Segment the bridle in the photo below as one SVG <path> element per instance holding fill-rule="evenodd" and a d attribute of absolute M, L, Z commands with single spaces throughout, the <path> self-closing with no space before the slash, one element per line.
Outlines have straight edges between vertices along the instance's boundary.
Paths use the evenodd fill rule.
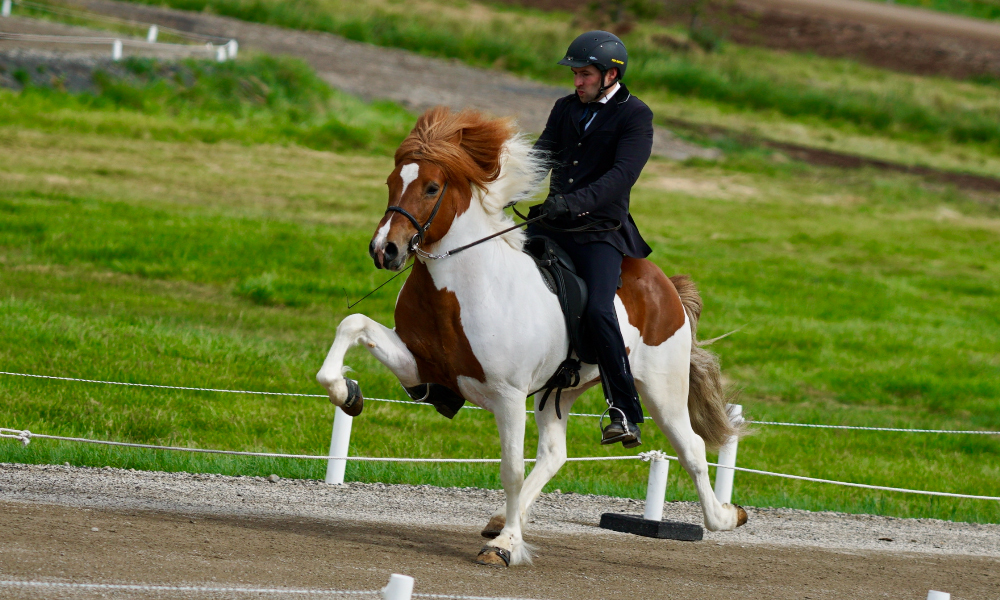
<path fill-rule="evenodd" d="M 423 243 L 425 234 L 432 224 L 441 206 L 444 194 L 448 186 L 448 182 L 445 181 L 439 194 L 436 202 L 429 216 L 423 225 L 420 224 L 417 218 L 400 206 L 394 205 L 388 206 L 385 212 L 395 212 L 400 214 L 407 218 L 413 225 L 417 231 L 411 238 L 408 245 L 409 251 L 417 253 L 426 258 L 435 258 L 435 256 L 427 253 L 420 249 L 419 245 Z"/>

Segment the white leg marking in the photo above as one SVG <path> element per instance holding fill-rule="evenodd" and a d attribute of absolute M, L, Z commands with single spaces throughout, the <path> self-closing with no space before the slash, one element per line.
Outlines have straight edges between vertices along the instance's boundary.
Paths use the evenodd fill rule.
<path fill-rule="evenodd" d="M 575 401 L 586 389 L 585 387 L 575 390 L 566 390 L 561 395 L 560 401 L 561 419 L 557 417 L 555 407 L 555 391 L 550 396 L 543 411 L 538 411 L 538 405 L 543 394 L 535 394 L 535 418 L 538 431 L 537 462 L 525 481 L 521 494 L 520 513 L 522 525 L 527 522 L 527 517 L 532 505 L 545 486 L 565 463 L 567 457 L 566 440 L 566 433 L 570 411 Z"/>
<path fill-rule="evenodd" d="M 374 357 L 388 367 L 404 386 L 411 387 L 420 383 L 415 359 L 394 331 L 360 314 L 347 316 L 338 326 L 335 340 L 317 376 L 317 381 L 327 389 L 331 400 L 335 405 L 340 406 L 346 401 L 348 392 L 343 376 L 344 369 L 343 362 L 346 352 L 356 344 L 363 343 Z"/>
<path fill-rule="evenodd" d="M 736 529 L 737 515 L 734 506 L 721 504 L 716 498 L 709 479 L 704 440 L 693 431 L 687 404 L 689 388 L 690 356 L 690 325 L 687 321 L 669 340 L 656 347 L 641 345 L 631 354 L 639 360 L 632 359 L 632 364 L 638 390 L 650 415 L 667 437 L 677 453 L 679 460 L 694 482 L 704 514 L 706 528 L 712 531 L 723 531 Z"/>
<path fill-rule="evenodd" d="M 526 417 L 523 407 L 523 396 L 505 397 L 496 404 L 495 417 L 500 435 L 501 449 L 501 477 L 506 497 L 506 524 L 498 537 L 491 541 L 486 545 L 507 549 L 511 554 L 511 565 L 531 564 L 531 548 L 523 540 L 519 507 L 524 479 L 524 459 L 523 452 Z"/>

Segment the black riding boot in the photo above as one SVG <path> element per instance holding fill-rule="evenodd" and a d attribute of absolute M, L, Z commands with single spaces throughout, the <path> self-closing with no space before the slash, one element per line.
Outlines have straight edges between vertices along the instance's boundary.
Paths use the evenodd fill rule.
<path fill-rule="evenodd" d="M 634 383 L 626 360 L 621 370 L 605 369 L 603 362 L 599 365 L 602 383 L 608 404 L 607 413 L 610 419 L 610 423 L 602 429 L 602 446 L 621 442 L 625 448 L 633 448 L 642 444 L 640 430 L 637 424 L 643 421 L 641 404 L 634 387 Z"/>

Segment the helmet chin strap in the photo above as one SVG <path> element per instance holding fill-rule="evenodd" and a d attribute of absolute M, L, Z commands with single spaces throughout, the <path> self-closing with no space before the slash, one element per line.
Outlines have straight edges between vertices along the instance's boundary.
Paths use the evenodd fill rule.
<path fill-rule="evenodd" d="M 594 102 L 598 101 L 602 96 L 605 91 L 610 88 L 620 80 L 616 77 L 611 83 L 605 85 L 606 75 L 610 69 L 600 70 L 601 76 L 601 82 L 602 84 L 595 98 Z"/>

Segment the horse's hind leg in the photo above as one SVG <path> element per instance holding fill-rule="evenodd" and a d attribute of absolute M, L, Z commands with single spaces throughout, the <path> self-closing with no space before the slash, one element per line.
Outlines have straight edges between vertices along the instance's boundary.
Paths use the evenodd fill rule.
<path fill-rule="evenodd" d="M 331 402 L 338 406 L 343 406 L 349 395 L 347 382 L 343 376 L 343 361 L 347 351 L 356 344 L 363 343 L 374 357 L 388 367 L 404 386 L 411 387 L 420 383 L 415 359 L 395 332 L 360 314 L 354 314 L 345 318 L 337 328 L 336 337 L 320 370 L 317 374 L 317 379 L 328 391 Z"/>
<path fill-rule="evenodd" d="M 666 435 L 677 453 L 679 460 L 694 482 L 704 514 L 706 527 L 712 531 L 734 530 L 738 525 L 738 510 L 733 505 L 720 503 L 716 498 L 709 479 L 705 442 L 692 428 L 688 405 L 690 358 L 690 332 L 686 325 L 667 341 L 656 347 L 640 347 L 638 352 L 642 354 L 641 367 L 635 370 L 637 387 L 652 418 Z"/>
<path fill-rule="evenodd" d="M 551 394 L 543 411 L 537 407 L 543 394 L 535 394 L 535 417 L 539 435 L 538 439 L 537 462 L 525 481 L 521 490 L 519 512 L 522 528 L 526 522 L 529 509 L 544 487 L 565 463 L 567 457 L 566 444 L 566 432 L 569 412 L 574 402 L 586 388 L 564 391 L 560 398 L 561 419 L 556 416 L 555 404 L 555 393 Z M 489 522 L 481 533 L 484 537 L 493 538 L 500 534 L 506 523 L 507 508 L 505 503 L 492 516 Z"/>

